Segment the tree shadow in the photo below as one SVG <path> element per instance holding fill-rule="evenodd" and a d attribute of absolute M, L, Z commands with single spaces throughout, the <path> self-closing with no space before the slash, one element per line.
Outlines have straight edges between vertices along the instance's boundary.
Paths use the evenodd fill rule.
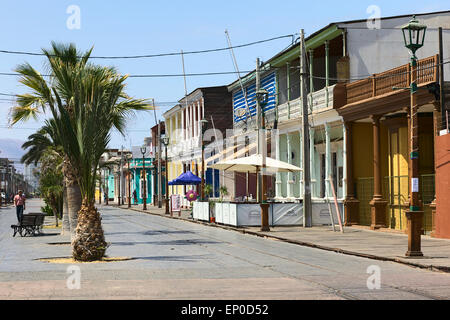
<path fill-rule="evenodd" d="M 175 234 L 195 234 L 195 232 L 189 231 L 179 230 L 181 231 L 161 230 L 150 230 L 152 231 L 134 232 L 105 232 L 105 235 L 123 235 L 130 234 L 153 235 Z"/>
<path fill-rule="evenodd" d="M 133 257 L 133 260 L 138 260 L 159 261 L 174 261 L 191 262 L 195 262 L 200 260 L 204 260 L 207 256 L 208 255 L 191 255 L 189 256 L 184 255 L 180 256 L 161 256 L 141 257 Z"/>
<path fill-rule="evenodd" d="M 174 246 L 198 245 L 201 244 L 218 244 L 221 242 L 214 241 L 195 239 L 191 239 L 189 240 L 181 240 L 163 241 L 159 241 L 137 242 L 139 241 L 131 242 L 124 242 L 126 241 L 118 242 L 111 242 L 111 245 L 124 246 L 129 246 L 145 244 L 153 245 Z"/>

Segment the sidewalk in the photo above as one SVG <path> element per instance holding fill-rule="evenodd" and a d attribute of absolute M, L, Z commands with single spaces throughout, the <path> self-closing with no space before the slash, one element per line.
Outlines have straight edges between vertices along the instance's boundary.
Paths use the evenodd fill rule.
<path fill-rule="evenodd" d="M 338 225 L 335 233 L 330 226 L 308 228 L 298 227 L 272 227 L 270 232 L 261 232 L 259 227 L 234 227 L 193 220 L 190 216 L 190 211 L 183 210 L 180 218 L 176 212 L 173 217 L 165 214 L 165 207 L 158 208 L 151 205 L 147 206 L 147 211 L 142 211 L 142 205 L 130 207 L 132 210 L 154 215 L 164 216 L 168 218 L 179 219 L 211 226 L 218 227 L 239 232 L 268 238 L 339 253 L 364 257 L 379 260 L 396 262 L 437 271 L 450 272 L 450 240 L 432 238 L 428 236 L 422 236 L 422 251 L 425 257 L 405 257 L 408 241 L 407 235 L 402 233 L 374 231 L 358 227 L 344 227 L 344 233 L 340 233 Z M 127 210 L 127 205 L 123 205 L 119 207 Z"/>

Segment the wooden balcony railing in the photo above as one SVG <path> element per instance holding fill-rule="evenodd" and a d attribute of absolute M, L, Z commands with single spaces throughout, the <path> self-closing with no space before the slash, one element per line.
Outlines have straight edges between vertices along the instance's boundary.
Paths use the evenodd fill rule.
<path fill-rule="evenodd" d="M 371 77 L 351 83 L 346 85 L 347 93 L 347 104 L 348 104 L 382 95 L 388 93 L 393 92 L 393 87 L 410 87 L 411 68 L 409 63 L 404 65 L 378 74 L 375 74 Z M 426 84 L 438 81 L 438 55 L 437 55 L 423 59 L 417 61 L 417 85 Z"/>

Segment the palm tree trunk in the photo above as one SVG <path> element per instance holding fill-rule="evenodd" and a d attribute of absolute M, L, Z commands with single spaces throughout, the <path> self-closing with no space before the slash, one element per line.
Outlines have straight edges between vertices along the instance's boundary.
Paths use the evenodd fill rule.
<path fill-rule="evenodd" d="M 69 211 L 68 213 L 68 202 L 67 191 L 66 182 L 64 178 L 63 205 L 62 225 L 61 235 L 70 234 Z"/>
<path fill-rule="evenodd" d="M 68 210 L 69 224 L 72 242 L 75 235 L 75 230 L 77 226 L 77 221 L 78 213 L 81 207 L 82 201 L 80 188 L 78 182 L 77 176 L 74 171 L 67 156 L 65 156 L 63 168 L 66 183 L 67 203 Z"/>
<path fill-rule="evenodd" d="M 58 215 L 59 214 L 58 211 L 57 206 L 53 205 L 52 204 L 52 208 L 55 220 L 55 226 L 57 227 L 59 226 Z"/>
<path fill-rule="evenodd" d="M 67 187 L 67 193 L 68 211 L 70 231 L 72 240 L 73 240 L 78 222 L 78 213 L 81 208 L 81 195 L 80 188 L 78 183 L 70 183 Z"/>
<path fill-rule="evenodd" d="M 108 245 L 105 240 L 104 233 L 101 224 L 101 218 L 99 213 L 95 207 L 95 200 L 89 203 L 85 199 L 78 214 L 78 224 L 75 233 L 75 237 L 72 242 L 73 258 L 78 261 L 91 261 L 100 260 L 103 258 Z"/>

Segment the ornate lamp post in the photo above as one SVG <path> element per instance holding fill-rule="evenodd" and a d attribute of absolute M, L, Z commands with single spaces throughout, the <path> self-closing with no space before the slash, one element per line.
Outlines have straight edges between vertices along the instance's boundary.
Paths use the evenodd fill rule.
<path fill-rule="evenodd" d="M 127 157 L 127 162 L 128 168 L 127 172 L 128 178 L 128 208 L 131 208 L 131 178 L 130 161 L 130 157 Z"/>
<path fill-rule="evenodd" d="M 413 16 L 412 20 L 406 25 L 402 27 L 402 29 L 405 45 L 412 53 L 410 62 L 411 66 L 411 77 L 410 90 L 411 94 L 410 121 L 410 160 L 409 160 L 411 171 L 410 200 L 410 209 L 406 212 L 407 222 L 408 244 L 408 250 L 405 256 L 423 256 L 421 249 L 421 235 L 423 212 L 420 205 L 419 200 L 419 150 L 418 110 L 416 93 L 418 89 L 417 86 L 417 59 L 415 52 L 423 46 L 426 30 L 426 26 L 419 23 L 417 19 Z"/>
<path fill-rule="evenodd" d="M 200 122 L 201 134 L 201 164 L 202 168 L 201 173 L 201 192 L 200 201 L 204 201 L 205 195 L 204 191 L 205 187 L 205 170 L 204 151 L 205 147 L 204 146 L 204 133 L 206 132 L 208 125 L 208 120 L 204 119 L 203 118 Z"/>
<path fill-rule="evenodd" d="M 119 170 L 118 168 L 115 172 L 118 178 L 118 185 L 117 183 L 118 189 L 118 206 L 122 205 L 121 204 L 121 172 L 120 170 L 121 166 L 119 166 Z"/>
<path fill-rule="evenodd" d="M 146 180 L 145 161 L 145 155 L 147 151 L 147 149 L 145 145 L 141 147 L 140 150 L 142 154 L 143 164 L 143 173 L 142 171 L 143 177 L 143 210 L 147 210 L 147 195 Z"/>
<path fill-rule="evenodd" d="M 170 214 L 169 207 L 168 186 L 168 160 L 167 147 L 169 144 L 169 136 L 165 135 L 164 135 L 162 136 L 161 137 L 161 142 L 164 146 L 165 148 L 165 214 L 169 215 Z"/>
<path fill-rule="evenodd" d="M 105 171 L 105 183 L 106 197 L 105 201 L 106 205 L 109 205 L 109 176 L 110 174 L 109 169 L 108 167 Z"/>

